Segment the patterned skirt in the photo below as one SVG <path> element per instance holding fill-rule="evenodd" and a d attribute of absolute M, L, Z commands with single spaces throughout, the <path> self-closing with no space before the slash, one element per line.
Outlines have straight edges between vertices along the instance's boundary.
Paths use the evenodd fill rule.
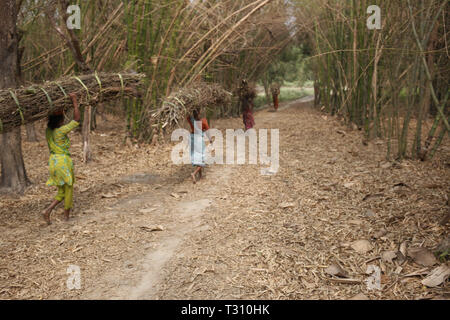
<path fill-rule="evenodd" d="M 49 160 L 49 178 L 46 184 L 49 186 L 61 186 L 65 184 L 72 186 L 75 182 L 73 162 L 70 156 L 65 154 L 51 154 Z"/>

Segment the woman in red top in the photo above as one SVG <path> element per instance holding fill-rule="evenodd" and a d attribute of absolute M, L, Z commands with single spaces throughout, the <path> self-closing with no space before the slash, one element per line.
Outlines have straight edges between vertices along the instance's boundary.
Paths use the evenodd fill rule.
<path fill-rule="evenodd" d="M 187 120 L 190 125 L 191 129 L 190 152 L 192 166 L 196 167 L 195 171 L 191 174 L 194 184 L 197 182 L 196 175 L 199 174 L 199 179 L 203 178 L 202 177 L 202 171 L 205 166 L 204 156 L 206 147 L 204 140 L 204 135 L 205 131 L 210 142 L 213 143 L 207 131 L 209 130 L 209 126 L 206 118 L 200 118 L 200 109 L 194 110 L 192 115 L 187 117 Z M 201 128 L 197 127 L 200 123 L 201 121 Z"/>
<path fill-rule="evenodd" d="M 253 102 L 249 100 L 245 100 L 243 103 L 243 121 L 245 126 L 245 130 L 252 129 L 255 124 L 255 122 L 253 114 Z"/>
<path fill-rule="evenodd" d="M 273 92 L 272 94 L 273 98 L 273 102 L 275 111 L 277 111 L 279 106 L 279 99 L 278 94 L 277 92 Z"/>

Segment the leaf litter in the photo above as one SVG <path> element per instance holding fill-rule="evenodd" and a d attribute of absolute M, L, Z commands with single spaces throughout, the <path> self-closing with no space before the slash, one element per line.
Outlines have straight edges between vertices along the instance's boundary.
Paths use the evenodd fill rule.
<path fill-rule="evenodd" d="M 113 284 L 103 277 L 105 262 L 114 273 L 133 284 L 136 270 L 123 267 L 128 260 L 136 267 L 147 251 L 156 246 L 163 232 L 146 232 L 142 229 L 169 225 L 171 217 L 166 216 L 170 204 L 181 201 L 171 194 L 182 196 L 176 187 L 185 184 L 190 196 L 205 196 L 200 192 L 219 190 L 202 222 L 210 228 L 190 234 L 179 250 L 185 254 L 175 256 L 163 269 L 164 279 L 155 289 L 155 298 L 198 299 L 347 299 L 354 297 L 361 299 L 410 299 L 446 297 L 448 271 L 445 263 L 432 259 L 429 253 L 419 254 L 410 248 L 425 248 L 430 251 L 448 236 L 448 225 L 440 225 L 442 218 L 448 213 L 449 175 L 449 153 L 441 152 L 432 162 L 403 161 L 401 166 L 385 161 L 385 145 L 369 142 L 367 146 L 361 145 L 360 132 L 348 130 L 335 116 L 323 119 L 321 113 L 304 106 L 293 107 L 287 112 L 280 109 L 277 114 L 261 111 L 256 114 L 257 128 L 280 128 L 280 170 L 276 175 L 260 176 L 260 166 L 210 167 L 200 189 L 192 190 L 188 182 L 190 167 L 179 167 L 169 163 L 171 146 L 122 145 L 126 133 L 119 122 L 111 118 L 92 137 L 94 160 L 89 164 L 81 163 L 81 142 L 78 134 L 72 134 L 72 153 L 79 178 L 75 187 L 75 209 L 71 223 L 58 222 L 61 209 L 53 214 L 54 224 L 47 228 L 42 227 L 37 215 L 51 199 L 55 191 L 45 186 L 48 157 L 44 140 L 35 144 L 24 142 L 24 157 L 30 178 L 34 183 L 20 200 L 7 196 L 0 197 L 0 298 L 65 298 L 69 299 L 89 297 L 89 288 L 99 286 L 107 297 Z M 81 266 L 86 291 L 68 291 L 65 287 L 69 263 Z M 382 266 L 382 291 L 368 291 L 366 284 L 368 264 Z M 143 172 L 155 174 L 158 178 L 150 183 L 119 183 L 124 177 Z M 240 119 L 215 120 L 212 125 L 220 129 L 242 127 Z M 219 188 L 215 179 L 229 170 L 229 178 L 221 178 Z M 188 282 L 196 269 L 197 275 L 193 283 Z M 449 150 L 445 139 L 442 148 Z M 127 202 L 131 196 L 139 201 Z M 215 272 L 198 272 L 206 268 Z M 345 136 L 335 130 L 345 130 Z M 158 152 L 148 152 L 153 148 L 158 148 Z M 43 132 L 44 122 L 38 129 Z M 217 171 L 218 176 L 208 174 Z M 366 214 L 369 210 L 377 215 Z"/>

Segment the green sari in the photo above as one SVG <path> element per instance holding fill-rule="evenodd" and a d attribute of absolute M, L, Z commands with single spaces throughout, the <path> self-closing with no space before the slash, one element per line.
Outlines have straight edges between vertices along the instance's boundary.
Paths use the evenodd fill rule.
<path fill-rule="evenodd" d="M 73 120 L 66 125 L 60 127 L 53 130 L 47 127 L 46 134 L 46 138 L 50 152 L 49 165 L 49 178 L 46 185 L 51 186 L 62 186 L 66 184 L 69 186 L 73 185 L 75 181 L 73 164 L 69 150 L 70 146 L 70 141 L 67 134 L 74 129 L 79 126 L 78 122 Z"/>

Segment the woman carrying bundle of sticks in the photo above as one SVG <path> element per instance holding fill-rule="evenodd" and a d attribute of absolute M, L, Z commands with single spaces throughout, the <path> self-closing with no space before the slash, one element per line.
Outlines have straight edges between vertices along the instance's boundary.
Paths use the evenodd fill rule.
<path fill-rule="evenodd" d="M 277 111 L 279 106 L 279 99 L 280 91 L 280 87 L 278 83 L 273 83 L 271 87 L 271 91 L 273 100 L 273 103 L 275 111 Z"/>
<path fill-rule="evenodd" d="M 66 221 L 69 219 L 70 212 L 73 206 L 73 185 L 75 180 L 73 164 L 69 150 L 70 146 L 70 141 L 67 135 L 74 129 L 79 126 L 80 117 L 81 117 L 76 95 L 72 93 L 70 95 L 74 108 L 74 116 L 72 121 L 64 126 L 64 115 L 63 111 L 56 112 L 48 117 L 48 126 L 46 130 L 46 138 L 50 152 L 49 165 L 49 178 L 46 184 L 49 186 L 57 186 L 58 192 L 52 203 L 43 213 L 43 217 L 47 224 L 51 225 L 50 215 L 53 209 L 64 200 L 64 217 Z"/>
<path fill-rule="evenodd" d="M 200 118 L 200 109 L 198 108 L 193 111 L 192 115 L 188 116 L 187 120 L 191 128 L 190 150 L 191 164 L 196 168 L 192 174 L 191 173 L 194 185 L 197 181 L 196 175 L 198 174 L 200 180 L 202 177 L 202 172 L 205 165 L 205 152 L 206 148 L 204 138 L 205 132 L 211 144 L 212 142 L 211 138 L 208 133 L 209 127 L 208 122 L 206 118 Z"/>

